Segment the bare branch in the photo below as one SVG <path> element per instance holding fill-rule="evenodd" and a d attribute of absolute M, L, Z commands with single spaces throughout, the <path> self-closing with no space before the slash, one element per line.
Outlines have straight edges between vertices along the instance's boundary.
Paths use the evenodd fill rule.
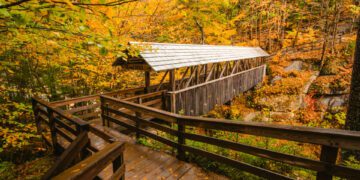
<path fill-rule="evenodd" d="M 80 3 L 74 2 L 71 4 L 78 6 L 115 6 L 124 4 L 137 1 L 139 0 L 119 0 L 115 1 L 106 3 Z M 60 4 L 67 4 L 66 2 L 58 1 L 52 1 L 52 2 Z"/>
<path fill-rule="evenodd" d="M 2 5 L 1 4 L 0 9 L 4 8 L 8 8 L 14 6 L 19 5 L 26 2 L 31 1 L 29 0 L 22 0 L 8 4 Z"/>

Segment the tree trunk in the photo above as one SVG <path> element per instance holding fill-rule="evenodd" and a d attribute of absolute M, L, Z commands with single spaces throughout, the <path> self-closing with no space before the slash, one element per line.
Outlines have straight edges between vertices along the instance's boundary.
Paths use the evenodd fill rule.
<path fill-rule="evenodd" d="M 284 4 L 284 10 L 282 10 L 281 23 L 281 31 L 280 46 L 282 49 L 284 41 L 285 37 L 286 20 L 287 17 L 286 12 L 287 4 L 286 0 L 283 0 L 282 4 Z"/>
<path fill-rule="evenodd" d="M 328 14 L 329 2 L 326 2 L 325 7 L 325 17 L 324 34 L 324 40 L 322 48 L 321 58 L 320 71 L 321 72 L 323 67 L 325 63 L 325 56 L 328 40 L 329 33 L 328 26 Z"/>
<path fill-rule="evenodd" d="M 202 41 L 199 43 L 204 44 L 205 44 L 205 35 L 204 30 L 202 25 L 195 16 L 194 18 L 196 25 L 198 28 L 201 34 L 200 40 Z"/>
<path fill-rule="evenodd" d="M 261 37 L 262 23 L 262 16 L 260 12 L 258 14 L 257 28 L 257 32 L 258 44 L 260 48 L 261 46 Z"/>
<path fill-rule="evenodd" d="M 301 19 L 297 21 L 297 26 L 296 31 L 297 31 L 293 41 L 292 46 L 294 48 L 297 42 L 300 29 L 301 25 L 301 21 L 303 21 Z"/>
<path fill-rule="evenodd" d="M 338 23 L 340 16 L 339 18 L 340 14 L 340 9 L 342 5 L 342 1 L 339 1 L 338 4 L 336 0 L 335 2 L 335 17 L 333 23 L 333 32 L 332 47 L 331 51 L 333 55 L 334 54 L 336 49 L 335 47 L 336 45 L 337 33 Z"/>
<path fill-rule="evenodd" d="M 346 129 L 351 130 L 360 131 L 360 27 L 360 22 L 358 19 L 358 27 L 356 44 L 356 48 L 354 58 L 353 69 L 352 74 L 351 85 L 349 101 L 348 110 L 347 114 Z"/>

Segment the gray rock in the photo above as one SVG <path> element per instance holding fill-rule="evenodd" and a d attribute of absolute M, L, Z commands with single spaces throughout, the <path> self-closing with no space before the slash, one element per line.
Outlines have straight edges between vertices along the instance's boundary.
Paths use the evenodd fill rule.
<path fill-rule="evenodd" d="M 284 67 L 285 72 L 292 71 L 292 70 L 296 70 L 300 71 L 302 68 L 303 62 L 301 61 L 293 61 L 291 65 L 290 65 L 285 68 Z"/>
<path fill-rule="evenodd" d="M 255 118 L 261 114 L 261 112 L 257 111 L 258 112 L 253 112 L 248 114 L 245 116 L 244 116 L 243 120 L 246 121 L 251 121 Z"/>
<path fill-rule="evenodd" d="M 285 72 L 287 72 L 291 71 L 296 70 L 300 71 L 302 69 L 303 63 L 302 61 L 294 61 L 290 64 L 292 65 L 290 65 L 285 68 L 284 69 Z M 271 80 L 271 84 L 273 84 L 277 81 L 282 79 L 282 77 L 280 76 L 276 76 Z"/>
<path fill-rule="evenodd" d="M 276 76 L 271 80 L 271 84 L 273 84 L 277 81 L 282 79 L 282 77 L 280 76 Z"/>
<path fill-rule="evenodd" d="M 309 89 L 310 88 L 312 84 L 316 79 L 319 75 L 319 73 L 317 70 L 310 78 L 309 80 L 305 85 L 303 89 L 303 93 L 306 94 L 308 93 Z"/>
<path fill-rule="evenodd" d="M 302 107 L 303 101 L 303 96 L 301 95 L 277 95 L 275 96 L 264 97 L 264 98 L 258 100 L 257 104 L 270 108 L 272 111 L 283 112 L 291 112 L 297 110 L 301 107 Z"/>
<path fill-rule="evenodd" d="M 329 96 L 323 97 L 318 100 L 318 106 L 322 107 L 325 110 L 329 110 L 334 109 L 339 107 L 343 107 L 347 105 L 348 101 L 349 95 L 341 95 L 337 96 Z"/>

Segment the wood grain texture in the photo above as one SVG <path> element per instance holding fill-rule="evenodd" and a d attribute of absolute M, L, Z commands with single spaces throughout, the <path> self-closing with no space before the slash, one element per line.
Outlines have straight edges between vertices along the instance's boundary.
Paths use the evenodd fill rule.
<path fill-rule="evenodd" d="M 221 105 L 229 101 L 237 95 L 250 89 L 254 87 L 258 84 L 263 81 L 264 65 L 234 74 L 222 77 L 227 68 L 229 63 L 223 68 L 220 74 L 220 78 L 202 83 L 189 87 L 185 86 L 185 88 L 180 90 L 176 91 L 169 92 L 170 95 L 174 95 L 176 97 L 169 101 L 175 105 L 175 113 L 180 113 L 184 115 L 199 116 L 207 113 L 211 110 L 215 108 L 216 105 Z"/>
<path fill-rule="evenodd" d="M 175 157 L 171 155 L 164 152 L 153 150 L 151 148 L 140 145 L 136 143 L 135 139 L 120 133 L 114 129 L 102 126 L 99 124 L 93 124 L 90 126 L 96 126 L 96 128 L 100 130 L 109 134 L 116 139 L 121 142 L 125 142 L 124 159 L 125 167 L 125 179 L 133 180 L 144 179 L 152 180 L 175 179 L 188 179 L 185 177 L 193 177 L 193 179 L 215 179 L 224 180 L 228 178 L 218 175 L 217 174 L 205 171 L 197 165 L 189 163 L 184 162 L 179 160 Z M 106 146 L 106 143 L 100 137 L 90 136 L 91 141 L 97 141 L 92 144 L 96 145 L 100 149 Z M 101 178 L 106 179 L 112 175 L 112 168 L 107 166 L 100 175 Z"/>

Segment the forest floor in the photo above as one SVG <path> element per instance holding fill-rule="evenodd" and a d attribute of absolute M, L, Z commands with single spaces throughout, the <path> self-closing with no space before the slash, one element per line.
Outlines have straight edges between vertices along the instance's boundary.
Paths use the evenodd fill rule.
<path fill-rule="evenodd" d="M 25 180 L 41 179 L 41 178 L 47 170 L 51 167 L 55 160 L 55 156 L 47 155 L 42 157 L 19 164 L 15 164 L 5 161 L 0 163 L 0 179 L 5 180 L 12 180 L 16 179 L 21 180 L 27 179 Z"/>

